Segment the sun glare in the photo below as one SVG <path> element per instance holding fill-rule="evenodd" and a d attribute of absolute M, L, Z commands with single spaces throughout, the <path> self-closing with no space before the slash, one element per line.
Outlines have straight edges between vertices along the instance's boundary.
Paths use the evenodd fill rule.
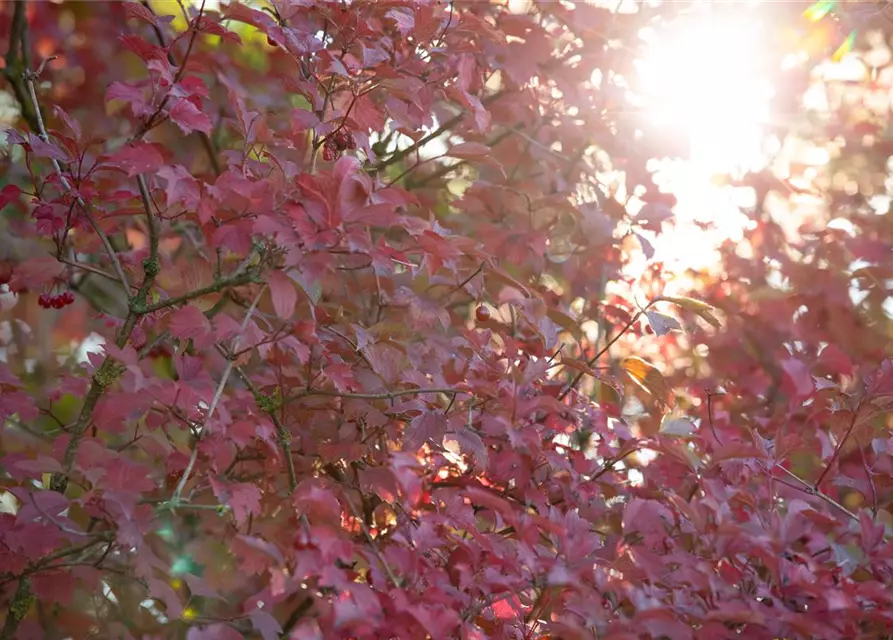
<path fill-rule="evenodd" d="M 750 16 L 727 10 L 720 14 L 707 8 L 697 15 L 681 19 L 662 33 L 646 32 L 641 35 L 649 45 L 647 55 L 637 63 L 647 118 L 653 126 L 665 127 L 686 138 L 689 146 L 689 160 L 698 165 L 705 165 L 714 171 L 730 171 L 750 168 L 762 160 L 761 145 L 764 124 L 769 117 L 769 104 L 773 91 L 763 72 L 762 48 L 766 35 L 759 21 Z"/>
<path fill-rule="evenodd" d="M 717 261 L 716 248 L 723 239 L 738 237 L 747 221 L 740 208 L 749 205 L 747 190 L 716 186 L 714 176 L 721 175 L 739 176 L 744 172 L 761 168 L 767 162 L 765 125 L 769 119 L 773 88 L 770 76 L 766 72 L 765 27 L 746 6 L 715 11 L 708 4 L 677 20 L 662 31 L 646 30 L 640 34 L 648 46 L 646 55 L 636 63 L 638 75 L 636 92 L 641 104 L 641 127 L 683 144 L 681 159 L 655 159 L 655 181 L 677 197 L 676 224 L 672 232 L 659 239 L 655 246 L 658 258 L 684 267 L 701 268 Z M 716 228 L 711 233 L 701 229 L 695 222 L 709 222 Z"/>

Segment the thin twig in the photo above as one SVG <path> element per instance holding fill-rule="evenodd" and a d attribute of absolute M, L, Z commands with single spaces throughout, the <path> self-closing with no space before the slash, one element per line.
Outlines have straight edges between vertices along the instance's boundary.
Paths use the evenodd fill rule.
<path fill-rule="evenodd" d="M 590 367 L 596 363 L 602 355 L 604 355 L 638 320 L 644 312 L 643 310 L 636 313 L 628 323 L 612 338 L 606 343 L 604 347 L 595 354 L 587 363 Z M 568 387 L 558 397 L 559 401 L 563 400 L 577 385 L 585 374 L 582 370 L 571 382 Z M 644 308 L 646 309 L 653 303 L 650 303 Z"/>
<path fill-rule="evenodd" d="M 288 475 L 289 485 L 289 492 L 293 493 L 297 486 L 297 477 L 291 453 L 291 435 L 273 411 L 266 411 L 275 427 L 280 446 L 282 449 Z M 240 366 L 235 368 L 236 373 L 256 399 L 260 397 L 259 391 L 248 376 Z M 218 349 L 222 351 L 222 347 L 217 345 Z"/>
<path fill-rule="evenodd" d="M 128 280 L 116 253 L 107 236 L 99 227 L 87 203 L 76 193 L 65 175 L 59 162 L 56 158 L 51 158 L 51 162 L 60 179 L 63 186 L 75 199 L 82 208 L 89 223 L 100 239 L 106 252 L 112 261 L 115 272 L 125 290 L 125 295 L 130 298 L 130 286 Z M 47 63 L 56 57 L 52 56 L 42 62 L 38 70 L 34 73 L 26 72 L 24 77 L 35 113 L 35 118 L 38 128 L 37 134 L 44 143 L 51 144 L 40 110 L 39 104 L 33 80 L 38 77 Z"/>
<path fill-rule="evenodd" d="M 462 389 L 452 388 L 419 388 L 417 389 L 409 389 L 390 392 L 376 393 L 361 393 L 341 392 L 316 389 L 303 390 L 292 396 L 287 399 L 289 401 L 297 400 L 309 396 L 325 396 L 349 399 L 384 400 L 387 399 L 394 399 L 399 397 L 426 394 L 430 393 L 434 394 L 438 393 L 451 394 L 467 394 L 471 395 L 471 391 Z"/>
<path fill-rule="evenodd" d="M 214 395 L 202 423 L 202 427 L 211 418 L 221 399 L 226 385 L 234 366 L 233 358 L 229 358 Z M 199 447 L 196 441 L 188 464 L 177 485 L 170 501 L 171 505 L 178 505 L 181 501 L 181 495 L 196 463 Z M 232 351 L 237 350 L 242 337 L 247 327 L 253 313 L 266 289 L 266 284 L 259 290 L 245 316 L 233 341 Z"/>
<path fill-rule="evenodd" d="M 828 504 L 836 508 L 853 520 L 858 522 L 858 517 L 851 511 L 833 499 L 816 488 L 816 486 L 811 485 L 783 466 L 779 463 L 775 463 L 774 467 L 780 469 L 801 486 L 804 492 L 816 496 Z"/>
<path fill-rule="evenodd" d="M 848 429 L 836 447 L 831 458 L 815 483 L 815 488 L 818 489 L 826 476 L 837 460 L 844 445 L 851 434 L 854 430 L 861 407 L 861 405 L 855 408 L 852 412 L 853 414 Z"/>
<path fill-rule="evenodd" d="M 379 561 L 392 584 L 399 588 L 401 585 L 393 571 L 385 560 L 375 540 L 372 536 L 365 522 L 349 497 L 345 495 L 345 499 L 351 512 L 358 523 L 367 541 L 372 548 L 374 554 Z"/>
<path fill-rule="evenodd" d="M 254 272 L 241 273 L 237 270 L 234 274 L 212 284 L 189 292 L 185 294 L 164 300 L 153 304 L 138 308 L 139 313 L 145 315 L 173 306 L 180 304 L 205 295 L 218 292 L 226 288 L 250 283 L 255 276 Z"/>
<path fill-rule="evenodd" d="M 213 142 L 208 134 L 200 130 L 198 133 L 203 146 L 210 161 L 215 175 L 221 175 L 222 171 Z M 164 49 L 168 49 L 168 45 L 165 37 L 160 28 L 154 23 L 152 27 L 160 46 Z M 167 55 L 168 60 L 171 65 L 177 66 L 175 57 L 169 49 Z M 154 15 L 154 12 L 147 0 L 142 0 L 141 4 Z M 185 60 L 183 67 L 185 69 Z"/>

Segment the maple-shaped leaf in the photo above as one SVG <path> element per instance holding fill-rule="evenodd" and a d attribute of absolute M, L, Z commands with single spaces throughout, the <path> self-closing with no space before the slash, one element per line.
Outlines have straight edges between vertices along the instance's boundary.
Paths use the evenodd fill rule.
<path fill-rule="evenodd" d="M 407 8 L 394 8 L 385 13 L 385 17 L 389 18 L 394 21 L 399 32 L 404 36 L 409 35 L 413 30 L 415 26 L 415 18 L 411 9 Z"/>
<path fill-rule="evenodd" d="M 61 277 L 65 268 L 64 264 L 50 256 L 39 256 L 29 258 L 17 264 L 9 284 L 10 291 L 18 291 L 24 289 L 35 289 L 52 282 Z"/>
<path fill-rule="evenodd" d="M 170 314 L 169 328 L 173 336 L 180 339 L 194 339 L 197 345 L 201 343 L 208 346 L 213 343 L 213 334 L 210 322 L 203 312 L 197 307 L 193 305 L 187 305 Z"/>
<path fill-rule="evenodd" d="M 169 114 L 170 119 L 186 134 L 196 131 L 202 132 L 206 134 L 210 134 L 212 130 L 212 123 L 210 117 L 204 113 L 189 99 L 184 98 L 177 101 L 175 105 L 170 109 Z"/>
<path fill-rule="evenodd" d="M 32 152 L 36 157 L 52 159 L 64 164 L 71 162 L 69 155 L 58 145 L 52 141 L 44 141 L 40 136 L 34 135 L 30 135 L 29 142 Z"/>
<path fill-rule="evenodd" d="M 460 452 L 470 457 L 476 468 L 481 469 L 486 468 L 488 461 L 488 451 L 480 436 L 471 429 L 467 427 L 462 427 L 448 434 L 444 439 L 445 444 L 451 440 L 455 440 Z"/>
<path fill-rule="evenodd" d="M 413 418 L 404 433 L 404 451 L 410 452 L 418 450 L 425 443 L 430 441 L 440 444 L 447 430 L 448 424 L 445 416 L 438 412 L 426 411 Z"/>
<path fill-rule="evenodd" d="M 293 499 L 294 505 L 301 513 L 305 513 L 314 522 L 318 521 L 322 523 L 340 521 L 342 510 L 340 503 L 331 490 L 322 486 L 316 481 L 305 481 L 296 489 Z"/>
<path fill-rule="evenodd" d="M 341 392 L 351 392 L 357 385 L 351 366 L 343 363 L 331 363 L 322 366 L 322 372 L 335 386 Z"/>
<path fill-rule="evenodd" d="M 185 167 L 178 165 L 160 167 L 156 174 L 168 183 L 165 191 L 167 199 L 167 206 L 170 207 L 175 204 L 183 204 L 186 208 L 194 209 L 198 207 L 201 199 L 201 191 L 198 183 Z"/>
<path fill-rule="evenodd" d="M 165 162 L 159 145 L 142 142 L 138 142 L 122 148 L 107 158 L 106 162 L 114 166 L 118 166 L 124 169 L 130 177 L 140 174 L 154 174 Z"/>
<path fill-rule="evenodd" d="M 233 515 L 237 525 L 242 527 L 248 520 L 249 516 L 260 514 L 261 490 L 256 486 L 249 483 L 227 483 L 211 478 L 211 484 L 218 501 L 231 507 L 233 511 Z"/>

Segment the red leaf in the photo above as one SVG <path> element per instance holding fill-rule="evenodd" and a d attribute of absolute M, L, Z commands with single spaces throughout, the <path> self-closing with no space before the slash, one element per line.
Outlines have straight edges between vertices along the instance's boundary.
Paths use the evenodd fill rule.
<path fill-rule="evenodd" d="M 233 513 L 237 524 L 242 527 L 247 521 L 250 514 L 260 514 L 260 508 L 261 492 L 255 485 L 247 483 L 239 483 L 228 486 L 230 493 L 229 504 L 233 510 Z"/>
<path fill-rule="evenodd" d="M 17 291 L 23 288 L 38 289 L 44 285 L 52 282 L 61 276 L 65 268 L 64 264 L 52 257 L 44 256 L 27 259 L 17 265 L 9 284 L 10 290 Z"/>
<path fill-rule="evenodd" d="M 293 281 L 282 272 L 277 270 L 270 273 L 267 280 L 267 283 L 270 289 L 273 306 L 276 313 L 280 319 L 289 320 L 293 318 L 297 301 L 297 292 Z"/>
<path fill-rule="evenodd" d="M 399 8 L 388 11 L 385 15 L 386 17 L 392 19 L 396 24 L 398 31 L 405 36 L 412 32 L 415 26 L 415 17 L 411 10 L 407 8 Z"/>
<path fill-rule="evenodd" d="M 404 451 L 416 451 L 425 443 L 429 441 L 440 443 L 447 430 L 447 421 L 443 413 L 425 412 L 412 419 L 404 434 Z"/>
<path fill-rule="evenodd" d="M 21 190 L 16 186 L 12 184 L 8 184 L 0 190 L 0 211 L 8 204 L 12 202 L 19 202 L 21 195 Z"/>
<path fill-rule="evenodd" d="M 332 492 L 313 481 L 305 481 L 296 489 L 293 500 L 295 507 L 308 516 L 313 522 L 328 523 L 339 522 L 342 511 L 340 503 Z"/>
<path fill-rule="evenodd" d="M 212 123 L 210 117 L 203 113 L 191 100 L 185 99 L 180 99 L 169 111 L 170 118 L 186 135 L 197 130 L 206 134 L 210 134 L 212 129 Z"/>
<path fill-rule="evenodd" d="M 201 310 L 189 304 L 170 314 L 170 322 L 169 327 L 172 335 L 177 338 L 184 339 L 193 339 L 197 341 L 205 342 L 205 338 L 212 337 L 212 330 L 210 322 Z"/>
<path fill-rule="evenodd" d="M 107 158 L 107 162 L 122 167 L 130 177 L 140 174 L 154 174 L 164 163 L 164 159 L 158 145 L 141 142 L 138 142 L 124 147 Z"/>
<path fill-rule="evenodd" d="M 453 146 L 447 151 L 446 155 L 466 160 L 482 159 L 488 157 L 492 152 L 490 148 L 483 144 L 474 142 L 466 142 Z"/>
<path fill-rule="evenodd" d="M 125 9 L 129 16 L 135 17 L 153 26 L 158 26 L 158 22 L 154 13 L 149 9 L 136 0 L 130 0 L 124 4 Z"/>
<path fill-rule="evenodd" d="M 201 194 L 198 182 L 182 165 L 162 166 L 157 172 L 158 176 L 167 182 L 166 192 L 167 198 L 167 206 L 170 207 L 175 204 L 183 204 L 186 208 L 195 209 L 199 205 Z"/>

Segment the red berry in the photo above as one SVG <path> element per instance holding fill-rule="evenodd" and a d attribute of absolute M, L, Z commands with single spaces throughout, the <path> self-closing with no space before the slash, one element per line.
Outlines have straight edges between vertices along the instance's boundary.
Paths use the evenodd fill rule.
<path fill-rule="evenodd" d="M 332 137 L 333 145 L 338 151 L 342 151 L 346 150 L 349 146 L 349 132 L 342 129 L 336 132 Z"/>
<path fill-rule="evenodd" d="M 322 155 L 323 161 L 330 162 L 334 160 L 336 156 L 336 152 L 333 148 L 326 146 L 323 150 Z"/>
<path fill-rule="evenodd" d="M 61 309 L 64 305 L 64 303 L 61 295 L 56 295 L 51 298 L 52 302 L 52 307 L 56 309 Z"/>
<path fill-rule="evenodd" d="M 70 305 L 74 303 L 75 300 L 74 295 L 71 291 L 66 291 L 63 295 L 63 299 L 66 305 Z"/>
<path fill-rule="evenodd" d="M 478 322 L 484 322 L 490 319 L 491 315 L 489 308 L 483 305 L 481 305 L 476 308 L 475 315 Z"/>
<path fill-rule="evenodd" d="M 274 48 L 278 46 L 278 42 L 269 36 L 267 36 L 267 41 L 269 46 Z"/>
<path fill-rule="evenodd" d="M 38 305 L 43 308 L 47 308 L 50 306 L 49 302 L 49 298 L 47 294 L 41 294 L 38 298 Z"/>

